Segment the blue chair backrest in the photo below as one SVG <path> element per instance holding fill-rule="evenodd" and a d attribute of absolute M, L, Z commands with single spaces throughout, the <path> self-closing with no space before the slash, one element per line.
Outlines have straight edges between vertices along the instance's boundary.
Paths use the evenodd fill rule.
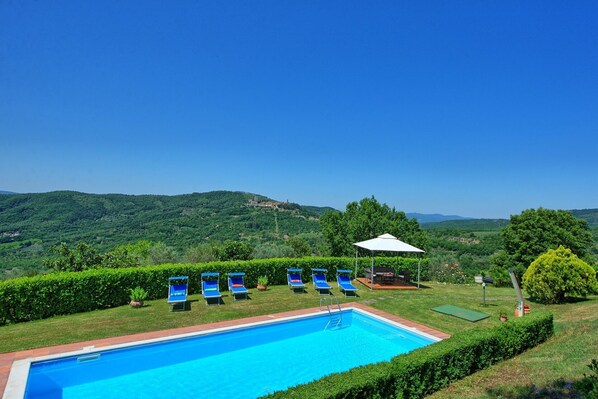
<path fill-rule="evenodd" d="M 174 285 L 171 285 L 170 287 L 170 291 L 171 295 L 174 294 L 181 295 L 186 293 L 187 288 L 187 284 L 178 284 Z"/>
<path fill-rule="evenodd" d="M 338 275 L 338 281 L 341 283 L 350 283 L 351 281 L 349 276 L 345 275 Z"/>
<path fill-rule="evenodd" d="M 214 291 L 214 290 L 218 291 L 218 281 L 216 280 L 205 280 L 202 282 L 203 290 L 206 291 Z"/>
<path fill-rule="evenodd" d="M 230 284 L 231 286 L 244 285 L 243 277 L 231 277 L 229 278 Z"/>
<path fill-rule="evenodd" d="M 326 280 L 326 278 L 324 274 L 322 273 L 314 273 L 313 278 L 314 276 L 314 281 L 319 282 L 325 282 Z"/>
<path fill-rule="evenodd" d="M 301 279 L 301 275 L 299 274 L 293 273 L 289 273 L 288 276 L 288 280 L 291 282 L 302 282 Z"/>

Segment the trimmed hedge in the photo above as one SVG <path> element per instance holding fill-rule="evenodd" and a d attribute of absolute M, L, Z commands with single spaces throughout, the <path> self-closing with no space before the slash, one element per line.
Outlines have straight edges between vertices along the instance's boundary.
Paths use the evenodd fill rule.
<path fill-rule="evenodd" d="M 304 281 L 310 279 L 312 268 L 328 268 L 328 280 L 335 280 L 336 268 L 355 269 L 355 258 L 322 258 L 308 257 L 302 258 L 217 262 L 190 264 L 170 264 L 146 267 L 115 269 L 93 269 L 81 272 L 71 272 L 55 273 L 39 276 L 13 279 L 0 282 L 0 324 L 17 323 L 56 316 L 121 306 L 129 302 L 129 289 L 139 286 L 148 291 L 148 299 L 166 298 L 168 291 L 168 276 L 189 275 L 189 290 L 190 294 L 199 292 L 201 272 L 221 272 L 220 287 L 222 291 L 227 289 L 226 272 L 245 272 L 247 287 L 255 287 L 259 276 L 266 275 L 271 285 L 286 285 L 286 268 L 302 268 Z M 413 277 L 417 275 L 417 258 L 376 258 L 376 265 L 393 267 L 398 270 L 409 269 Z M 358 274 L 363 275 L 363 269 L 371 264 L 371 258 L 361 258 L 358 265 Z M 427 278 L 427 259 L 422 259 L 422 280 Z"/>
<path fill-rule="evenodd" d="M 547 340 L 554 332 L 552 314 L 547 312 L 536 312 L 523 318 L 510 321 L 492 329 L 475 329 L 455 334 L 450 338 L 426 347 L 415 350 L 407 354 L 397 356 L 389 361 L 355 368 L 346 372 L 333 374 L 315 381 L 265 396 L 270 399 L 293 398 L 328 399 L 391 398 L 410 399 L 421 398 L 445 387 L 451 383 L 502 360 L 510 358 Z"/>

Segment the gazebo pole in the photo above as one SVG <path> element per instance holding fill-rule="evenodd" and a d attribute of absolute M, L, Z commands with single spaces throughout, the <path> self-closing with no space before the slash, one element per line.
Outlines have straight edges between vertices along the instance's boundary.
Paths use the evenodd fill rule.
<path fill-rule="evenodd" d="M 373 290 L 375 274 L 374 271 L 374 251 L 371 251 L 372 253 L 371 271 L 371 290 Z"/>
<path fill-rule="evenodd" d="M 417 284 L 418 290 L 420 287 L 420 277 L 421 261 L 421 255 L 418 255 L 418 286 Z"/>
<path fill-rule="evenodd" d="M 357 279 L 358 262 L 358 249 L 356 246 L 355 266 L 355 274 L 354 278 Z"/>

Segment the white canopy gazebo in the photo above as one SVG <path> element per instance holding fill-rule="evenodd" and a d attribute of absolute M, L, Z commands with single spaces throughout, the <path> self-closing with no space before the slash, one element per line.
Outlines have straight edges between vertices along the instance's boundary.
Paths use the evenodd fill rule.
<path fill-rule="evenodd" d="M 374 272 L 374 252 L 403 252 L 424 253 L 424 251 L 400 240 L 390 234 L 384 234 L 375 238 L 352 244 L 358 247 L 370 250 L 372 254 L 372 270 L 371 287 L 373 290 Z M 418 261 L 418 289 L 420 285 L 420 280 L 421 258 Z M 355 277 L 357 277 L 358 251 L 356 247 Z"/>

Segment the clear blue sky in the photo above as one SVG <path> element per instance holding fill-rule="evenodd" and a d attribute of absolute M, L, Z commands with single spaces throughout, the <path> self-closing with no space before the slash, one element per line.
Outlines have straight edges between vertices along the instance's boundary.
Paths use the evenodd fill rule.
<path fill-rule="evenodd" d="M 246 191 L 307 205 L 331 206 L 344 210 L 347 203 L 374 195 L 380 201 L 407 212 L 439 213 L 478 217 L 507 217 L 528 208 L 573 209 L 598 208 L 598 2 L 594 1 L 312 1 L 75 1 L 0 1 L 0 191 L 41 192 L 67 189 L 93 193 L 174 194 L 220 190 Z"/>

